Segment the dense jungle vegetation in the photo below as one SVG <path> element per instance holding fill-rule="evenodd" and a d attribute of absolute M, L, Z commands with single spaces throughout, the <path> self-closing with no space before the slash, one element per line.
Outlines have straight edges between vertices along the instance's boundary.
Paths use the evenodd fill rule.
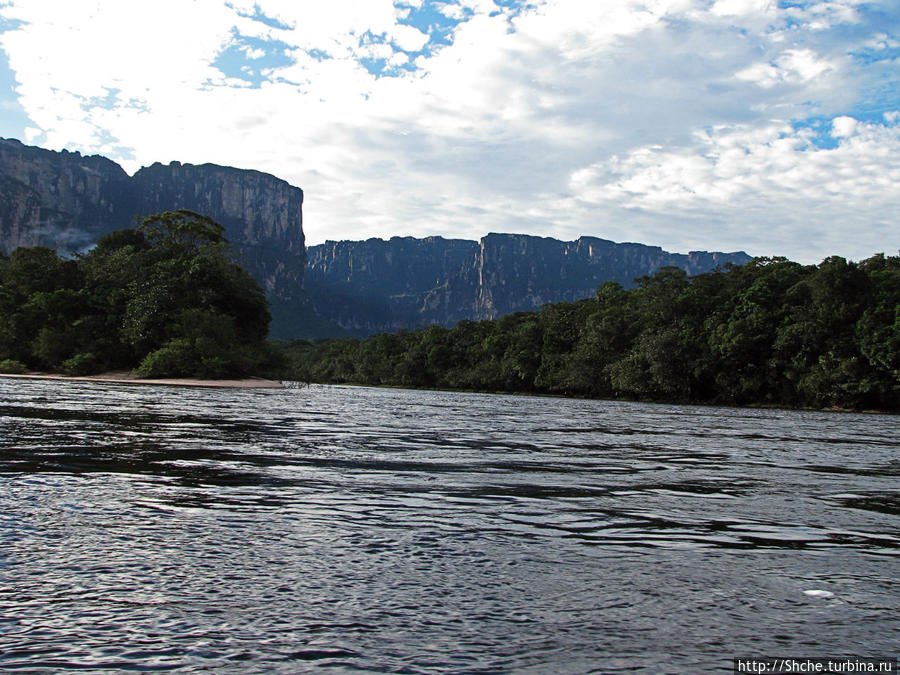
<path fill-rule="evenodd" d="M 688 278 L 679 268 L 664 268 L 652 277 L 642 277 L 631 291 L 611 282 L 603 285 L 592 299 L 544 306 L 543 310 L 478 322 L 463 321 L 451 329 L 433 326 L 413 332 L 377 335 L 363 340 L 294 341 L 280 345 L 302 378 L 314 382 L 537 393 L 663 401 L 897 410 L 900 406 L 900 258 L 877 255 L 857 264 L 834 256 L 813 267 L 778 258 L 758 258 L 745 265 Z"/>
<path fill-rule="evenodd" d="M 0 255 L 0 372 L 47 371 L 78 375 L 128 368 L 145 377 L 179 376 L 222 377 L 258 374 L 316 382 L 534 393 L 679 402 L 900 410 L 900 257 L 877 255 L 856 264 L 834 256 L 813 267 L 778 258 L 757 258 L 747 264 L 689 278 L 680 268 L 664 268 L 629 291 L 613 281 L 602 285 L 593 298 L 479 322 L 463 321 L 450 329 L 437 326 L 368 338 L 266 343 L 270 315 L 260 286 L 238 265 L 220 226 L 206 216 L 182 210 L 146 217 L 139 226 L 106 235 L 91 251 L 67 260 L 48 247 L 17 248 L 9 257 Z"/>
<path fill-rule="evenodd" d="M 9 257 L 0 256 L 0 372 L 23 372 L 28 369 L 82 375 L 118 369 L 134 369 L 138 375 L 149 377 L 176 376 L 221 377 L 256 373 L 277 364 L 277 354 L 265 340 L 271 318 L 264 295 L 256 282 L 236 262 L 221 226 L 207 217 L 184 209 L 146 217 L 136 229 L 124 229 L 107 235 L 88 253 L 68 260 L 46 247 L 17 248 Z"/>

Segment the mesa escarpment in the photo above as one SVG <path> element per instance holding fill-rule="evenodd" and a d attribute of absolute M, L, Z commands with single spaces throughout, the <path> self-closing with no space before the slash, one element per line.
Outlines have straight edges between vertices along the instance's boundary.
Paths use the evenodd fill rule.
<path fill-rule="evenodd" d="M 394 237 L 389 240 L 371 239 L 364 241 L 331 241 L 309 248 L 306 287 L 318 315 L 348 332 L 361 335 L 412 328 L 433 323 L 446 324 L 473 317 L 475 313 L 473 290 L 477 273 L 473 251 L 475 242 L 434 237 L 419 239 L 408 237 Z"/>
<path fill-rule="evenodd" d="M 173 162 L 168 165 L 157 163 L 139 170 L 133 175 L 132 181 L 136 194 L 135 208 L 138 213 L 147 214 L 173 209 L 173 205 L 207 215 L 225 227 L 226 238 L 240 250 L 242 263 L 261 284 L 270 300 L 290 300 L 302 286 L 305 267 L 305 241 L 302 226 L 303 190 L 269 174 L 210 164 L 195 165 Z"/>
<path fill-rule="evenodd" d="M 589 298 L 604 281 L 616 281 L 629 288 L 636 277 L 651 275 L 665 265 L 677 266 L 694 275 L 728 263 L 742 264 L 750 259 L 746 254 L 697 251 L 686 254 L 669 253 L 658 247 L 586 237 L 571 241 L 517 234 L 490 234 L 477 241 L 456 239 L 399 237 L 361 241 L 331 241 L 306 249 L 302 218 L 303 190 L 267 173 L 209 164 L 156 163 L 129 176 L 117 163 L 105 158 L 27 146 L 15 140 L 0 139 L 0 250 L 8 253 L 20 246 L 48 246 L 66 254 L 86 250 L 107 232 L 134 225 L 134 218 L 169 210 L 186 209 L 207 215 L 225 227 L 225 235 L 238 252 L 239 260 L 265 291 L 272 313 L 271 336 L 277 338 L 361 335 L 417 328 L 431 324 L 451 326 L 463 319 L 487 319 L 540 308 L 544 304 Z"/>
<path fill-rule="evenodd" d="M 535 310 L 547 303 L 577 300 L 591 296 L 604 281 L 616 281 L 629 288 L 637 277 L 651 275 L 664 266 L 675 266 L 695 275 L 729 263 L 740 265 L 751 259 L 747 254 L 694 251 L 687 254 L 669 253 L 657 247 L 585 237 L 566 242 L 551 238 L 514 234 L 490 234 L 477 241 L 452 239 L 399 237 L 361 241 L 332 241 L 309 247 L 306 288 L 319 315 L 351 333 L 363 335 L 416 328 L 433 323 L 451 326 L 462 319 L 488 319 L 519 311 Z"/>
<path fill-rule="evenodd" d="M 15 140 L 0 139 L 0 249 L 8 252 L 20 246 L 46 246 L 68 251 L 76 251 L 92 244 L 102 235 L 118 227 L 128 226 L 133 215 L 129 207 L 135 198 L 128 175 L 118 164 L 99 156 L 84 157 L 79 153 L 55 152 L 24 145 Z"/>

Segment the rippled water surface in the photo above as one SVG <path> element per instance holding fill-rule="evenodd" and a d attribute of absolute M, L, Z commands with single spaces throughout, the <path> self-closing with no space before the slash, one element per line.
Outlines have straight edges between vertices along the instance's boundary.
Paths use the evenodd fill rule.
<path fill-rule="evenodd" d="M 122 669 L 232 673 L 277 672 L 476 673 L 701 672 L 730 669 L 734 655 L 895 655 L 900 639 L 900 460 L 897 416 L 727 409 L 340 387 L 240 391 L 8 380 L 0 380 L 0 670 L 108 672 Z"/>

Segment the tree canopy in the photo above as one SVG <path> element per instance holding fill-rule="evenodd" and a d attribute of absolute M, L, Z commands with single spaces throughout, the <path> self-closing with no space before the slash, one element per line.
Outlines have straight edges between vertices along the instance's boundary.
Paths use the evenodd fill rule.
<path fill-rule="evenodd" d="M 782 258 L 758 258 L 741 267 L 730 267 L 690 278 L 679 268 L 664 268 L 655 275 L 639 279 L 636 289 L 626 290 L 614 282 L 603 284 L 592 299 L 546 306 L 538 312 L 522 312 L 490 321 L 462 321 L 451 329 L 433 326 L 414 332 L 378 335 L 362 340 L 297 341 L 281 346 L 308 381 L 539 393 L 659 401 L 900 410 L 900 258 L 877 255 L 859 263 L 832 256 L 817 266 L 804 266 Z"/>
<path fill-rule="evenodd" d="M 249 274 L 239 266 L 219 224 L 205 216 L 187 210 L 169 211 L 144 218 L 137 228 L 115 231 L 103 237 L 93 249 L 72 259 L 61 258 L 51 248 L 20 248 L 0 260 L 0 361 L 13 370 L 20 365 L 31 369 L 80 374 L 127 368 L 145 376 L 186 376 L 219 377 L 247 374 L 273 358 L 265 340 L 271 318 L 263 292 Z"/>

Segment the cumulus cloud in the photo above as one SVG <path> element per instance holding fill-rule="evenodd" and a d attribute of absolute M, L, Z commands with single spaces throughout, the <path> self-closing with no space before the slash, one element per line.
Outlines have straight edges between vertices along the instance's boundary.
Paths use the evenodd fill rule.
<path fill-rule="evenodd" d="M 817 147 L 812 141 L 810 130 L 787 126 L 714 128 L 697 135 L 696 146 L 675 151 L 649 146 L 575 171 L 570 178 L 573 193 L 603 209 L 622 209 L 654 213 L 732 231 L 727 237 L 736 245 L 745 240 L 774 252 L 788 248 L 799 233 L 816 233 L 806 244 L 807 256 L 815 259 L 839 250 L 851 250 L 860 257 L 873 252 L 854 246 L 852 238 L 880 237 L 885 243 L 897 240 L 895 214 L 900 206 L 900 193 L 896 188 L 900 175 L 900 128 L 890 124 L 865 124 L 844 115 L 831 121 L 831 135 L 840 142 L 833 148 Z"/>
<path fill-rule="evenodd" d="M 756 63 L 740 71 L 736 75 L 738 79 L 752 82 L 764 88 L 769 88 L 784 83 L 810 83 L 820 77 L 838 69 L 837 65 L 825 58 L 821 58 L 810 49 L 788 49 L 771 63 Z"/>
<path fill-rule="evenodd" d="M 332 0 L 314 5 L 293 0 L 159 0 L 151 5 L 102 0 L 10 0 L 0 15 L 18 21 L 0 40 L 19 83 L 14 94 L 32 122 L 26 142 L 106 154 L 132 170 L 155 161 L 214 162 L 275 173 L 306 190 L 305 225 L 309 241 L 403 234 L 479 237 L 489 231 L 512 231 L 564 237 L 591 235 L 656 244 L 677 250 L 712 248 L 787 255 L 809 262 L 832 252 L 857 257 L 900 246 L 888 216 L 898 208 L 897 124 L 900 101 L 884 83 L 900 31 L 887 3 L 823 0 L 788 6 L 769 0 L 623 0 L 612 4 L 557 0 L 497 4 L 492 0 Z"/>

